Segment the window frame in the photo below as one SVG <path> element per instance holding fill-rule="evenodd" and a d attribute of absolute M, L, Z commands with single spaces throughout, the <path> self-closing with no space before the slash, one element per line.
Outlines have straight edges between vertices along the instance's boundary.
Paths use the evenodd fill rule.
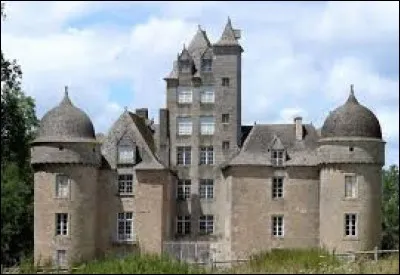
<path fill-rule="evenodd" d="M 344 198 L 347 199 L 357 199 L 358 197 L 358 178 L 356 174 L 354 173 L 345 173 L 344 176 Z M 349 193 L 348 186 L 347 178 L 352 178 L 355 180 L 351 182 L 351 196 L 348 196 Z"/>
<path fill-rule="evenodd" d="M 283 238 L 285 234 L 284 229 L 285 228 L 284 215 L 278 214 L 274 215 L 272 215 L 271 220 L 272 226 L 272 230 L 271 235 L 275 238 Z M 279 222 L 280 221 L 282 222 Z"/>
<path fill-rule="evenodd" d="M 205 104 L 211 104 L 215 103 L 215 93 L 214 89 L 210 88 L 208 89 L 201 90 L 200 95 L 200 103 Z"/>
<path fill-rule="evenodd" d="M 70 199 L 71 181 L 71 180 L 67 175 L 63 174 L 56 174 L 55 179 L 55 198 L 58 199 Z M 62 187 L 65 189 L 60 188 L 60 183 L 59 179 L 62 178 L 66 179 L 66 186 Z M 60 191 L 63 190 L 67 193 L 62 196 L 61 193 L 64 193 Z"/>
<path fill-rule="evenodd" d="M 280 167 L 284 165 L 285 161 L 285 150 L 281 149 L 272 149 L 271 152 L 271 162 L 273 166 L 275 166 Z M 279 153 L 283 154 L 279 157 Z M 276 153 L 276 156 L 273 155 Z"/>
<path fill-rule="evenodd" d="M 178 92 L 178 96 L 177 100 L 178 104 L 191 104 L 193 101 L 193 90 L 191 89 L 179 89 Z"/>
<path fill-rule="evenodd" d="M 70 216 L 69 218 L 69 213 L 59 212 L 61 213 L 55 213 L 55 236 L 69 236 L 70 230 L 69 226 L 69 222 Z"/>
<path fill-rule="evenodd" d="M 193 131 L 193 122 L 191 118 L 192 117 L 177 117 L 177 135 L 180 136 L 188 136 L 192 135 Z"/>
<path fill-rule="evenodd" d="M 343 230 L 344 228 L 344 234 L 345 238 L 357 238 L 358 236 L 358 213 L 354 213 L 345 213 L 344 216 L 344 225 Z M 349 218 L 349 224 L 347 224 L 348 216 Z M 350 217 L 354 218 L 355 219 L 350 219 Z M 353 233 L 354 230 L 354 234 L 351 233 Z M 350 233 L 352 234 L 348 234 L 349 233 Z"/>
<path fill-rule="evenodd" d="M 199 149 L 199 165 L 214 165 L 215 161 L 215 157 L 214 150 L 213 146 L 201 146 Z"/>
<path fill-rule="evenodd" d="M 120 165 L 132 165 L 136 164 L 136 143 L 129 138 L 127 137 L 122 137 L 119 141 L 117 145 L 117 164 Z M 127 153 L 128 152 L 130 156 L 129 157 L 129 158 L 125 156 L 121 158 L 121 152 Z M 131 150 L 120 150 L 123 148 L 128 148 Z"/>
<path fill-rule="evenodd" d="M 229 87 L 230 85 L 230 81 L 229 77 L 222 77 L 221 80 L 222 78 L 221 82 L 221 86 L 225 87 Z"/>
<path fill-rule="evenodd" d="M 176 198 L 178 200 L 183 200 L 181 201 L 189 200 L 191 197 L 191 180 L 189 179 L 179 179 L 177 183 Z"/>
<path fill-rule="evenodd" d="M 203 60 L 202 58 L 201 71 L 204 72 L 212 72 L 213 63 L 211 58 L 204 58 Z"/>
<path fill-rule="evenodd" d="M 184 236 L 192 234 L 191 233 L 191 215 L 179 216 L 180 215 L 176 216 L 176 234 L 180 236 Z"/>
<path fill-rule="evenodd" d="M 275 199 L 283 199 L 284 197 L 284 177 L 280 176 L 276 176 L 272 177 L 272 198 Z"/>
<path fill-rule="evenodd" d="M 118 194 L 122 196 L 131 195 L 135 194 L 134 193 L 134 178 L 132 173 L 120 173 L 122 174 L 118 174 Z M 121 187 L 122 183 L 123 184 L 123 188 L 122 189 L 125 191 L 121 191 Z M 128 191 L 129 187 L 129 182 L 131 191 L 130 192 Z M 126 177 L 125 179 L 121 179 L 122 177 Z M 130 180 L 129 178 L 130 176 Z"/>
<path fill-rule="evenodd" d="M 223 141 L 222 144 L 222 150 L 225 151 L 229 150 L 230 148 L 230 141 Z M 224 145 L 227 144 L 227 147 Z"/>
<path fill-rule="evenodd" d="M 210 200 L 214 199 L 214 179 L 200 179 L 199 184 L 199 198 L 201 199 Z"/>
<path fill-rule="evenodd" d="M 199 218 L 199 233 L 202 235 L 212 235 L 214 232 L 214 215 L 209 214 L 207 215 L 201 215 Z M 211 231 L 210 229 L 211 227 Z"/>
<path fill-rule="evenodd" d="M 176 164 L 179 166 L 186 166 L 191 165 L 192 152 L 191 151 L 191 146 L 177 146 L 177 152 L 176 150 L 177 158 Z M 178 161 L 180 160 L 180 156 L 182 156 L 182 162 Z"/>
<path fill-rule="evenodd" d="M 67 254 L 67 250 L 65 249 L 57 249 L 55 254 L 55 258 L 56 266 L 62 267 L 66 267 L 68 264 Z M 60 263 L 60 254 L 64 254 L 62 255 L 64 256 L 63 263 Z M 59 253 L 62 252 L 64 253 Z"/>
<path fill-rule="evenodd" d="M 201 116 L 200 119 L 200 135 L 205 136 L 209 136 L 214 135 L 215 131 L 215 120 L 214 116 Z"/>
<path fill-rule="evenodd" d="M 132 211 L 128 211 L 124 212 L 118 212 L 117 215 L 117 241 L 120 242 L 133 242 L 135 237 L 134 229 L 134 212 Z M 120 223 L 124 224 L 123 225 L 123 232 L 121 235 L 120 228 Z M 127 234 L 127 230 L 130 223 L 130 234 Z M 130 213 L 130 219 L 128 216 Z M 127 239 L 126 235 L 127 236 L 129 237 Z"/>

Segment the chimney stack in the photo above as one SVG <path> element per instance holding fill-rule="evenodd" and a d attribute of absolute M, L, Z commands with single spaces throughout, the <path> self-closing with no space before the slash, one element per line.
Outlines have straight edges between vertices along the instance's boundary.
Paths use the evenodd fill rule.
<path fill-rule="evenodd" d="M 145 119 L 146 121 L 148 118 L 148 109 L 146 108 L 137 108 L 139 109 L 135 109 L 137 110 L 135 111 L 137 115 Z"/>
<path fill-rule="evenodd" d="M 302 117 L 299 116 L 294 118 L 295 128 L 295 130 L 296 140 L 300 141 L 303 140 L 303 132 Z"/>

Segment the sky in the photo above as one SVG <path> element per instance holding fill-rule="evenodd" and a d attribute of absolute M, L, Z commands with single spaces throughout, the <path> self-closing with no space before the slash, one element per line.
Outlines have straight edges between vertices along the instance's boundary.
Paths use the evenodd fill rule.
<path fill-rule="evenodd" d="M 304 123 L 312 123 L 315 127 L 320 128 L 328 114 L 346 101 L 352 83 L 359 102 L 373 111 L 380 121 L 386 146 L 386 165 L 399 164 L 399 1 L 383 2 L 228 2 L 116 1 L 6 2 L 6 19 L 1 25 L 1 48 L 7 58 L 16 59 L 23 69 L 23 90 L 35 99 L 37 116 L 41 118 L 45 112 L 57 105 L 63 97 L 65 85 L 69 86 L 69 94 L 74 104 L 88 113 L 94 124 L 96 132 L 106 133 L 126 107 L 130 110 L 145 107 L 149 108 L 149 115 L 158 121 L 158 110 L 166 105 L 166 85 L 163 78 L 169 74 L 173 63 L 184 44 L 188 45 L 199 25 L 206 31 L 212 43 L 220 37 L 229 15 L 234 29 L 241 29 L 241 44 L 244 49 L 242 57 L 242 124 L 283 123 L 293 123 L 293 118 L 298 115 L 302 116 Z"/>

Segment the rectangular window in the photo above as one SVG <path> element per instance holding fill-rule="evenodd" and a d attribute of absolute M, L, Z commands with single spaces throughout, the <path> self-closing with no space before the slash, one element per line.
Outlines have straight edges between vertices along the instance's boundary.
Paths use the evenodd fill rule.
<path fill-rule="evenodd" d="M 229 123 L 229 114 L 222 114 L 222 123 Z"/>
<path fill-rule="evenodd" d="M 69 178 L 65 175 L 64 175 L 58 174 L 60 175 L 56 175 L 56 198 L 68 198 L 69 196 L 70 185 L 70 181 Z"/>
<path fill-rule="evenodd" d="M 214 180 L 212 179 L 200 179 L 199 196 L 203 199 L 212 199 L 214 195 Z"/>
<path fill-rule="evenodd" d="M 190 117 L 179 117 L 177 118 L 178 130 L 178 135 L 191 135 L 192 133 L 192 122 Z"/>
<path fill-rule="evenodd" d="M 134 152 L 134 150 L 135 146 L 131 145 L 124 144 L 120 144 L 118 147 L 118 162 L 122 164 L 128 163 L 130 164 L 134 164 L 135 157 Z"/>
<path fill-rule="evenodd" d="M 118 213 L 118 222 L 117 220 L 118 226 L 118 235 L 117 237 L 118 241 L 133 241 L 133 234 L 133 212 L 120 212 L 122 213 Z"/>
<path fill-rule="evenodd" d="M 131 174 L 122 174 L 118 176 L 118 183 L 119 193 L 122 194 L 133 194 L 133 175 Z"/>
<path fill-rule="evenodd" d="M 345 175 L 345 197 L 348 198 L 355 198 L 356 196 L 356 176 L 354 175 Z"/>
<path fill-rule="evenodd" d="M 177 234 L 182 235 L 187 235 L 191 233 L 191 227 L 190 216 L 177 216 Z"/>
<path fill-rule="evenodd" d="M 56 235 L 59 235 L 64 236 L 68 235 L 68 214 L 66 213 L 56 213 Z"/>
<path fill-rule="evenodd" d="M 282 166 L 284 161 L 284 151 L 282 150 L 272 150 L 272 156 L 271 161 L 272 159 L 272 165 L 277 166 Z"/>
<path fill-rule="evenodd" d="M 200 117 L 200 131 L 201 135 L 212 135 L 214 134 L 214 130 L 215 126 L 214 117 L 210 116 L 208 117 Z"/>
<path fill-rule="evenodd" d="M 284 235 L 284 220 L 283 216 L 273 216 L 272 218 L 273 236 L 278 237 L 283 237 Z"/>
<path fill-rule="evenodd" d="M 210 89 L 206 90 L 201 91 L 200 98 L 201 103 L 214 103 L 215 99 L 215 97 L 214 90 Z"/>
<path fill-rule="evenodd" d="M 67 266 L 67 263 L 66 250 L 56 250 L 56 265 L 61 267 L 66 266 Z"/>
<path fill-rule="evenodd" d="M 179 90 L 178 93 L 178 103 L 191 103 L 192 101 L 192 90 Z"/>
<path fill-rule="evenodd" d="M 281 177 L 275 177 L 273 178 L 272 189 L 272 197 L 275 198 L 282 198 L 283 196 L 283 178 Z"/>
<path fill-rule="evenodd" d="M 190 198 L 191 194 L 191 180 L 178 180 L 177 193 L 177 199 L 180 200 L 185 200 Z"/>
<path fill-rule="evenodd" d="M 357 215 L 352 213 L 350 214 L 345 214 L 345 235 L 348 236 L 357 236 Z"/>
<path fill-rule="evenodd" d="M 177 147 L 177 165 L 190 165 L 191 163 L 191 147 Z"/>
<path fill-rule="evenodd" d="M 204 147 L 200 147 L 200 164 L 210 165 L 214 164 L 214 154 L 213 147 L 211 146 L 208 146 Z"/>
<path fill-rule="evenodd" d="M 229 86 L 229 78 L 225 78 L 227 77 L 223 78 L 222 79 L 222 86 L 227 87 Z"/>
<path fill-rule="evenodd" d="M 203 234 L 212 234 L 214 230 L 214 216 L 212 215 L 202 215 L 204 216 L 200 216 L 199 225 L 200 233 Z"/>
<path fill-rule="evenodd" d="M 229 142 L 230 141 L 223 141 L 222 145 L 222 149 L 224 150 L 228 150 L 230 145 Z"/>
<path fill-rule="evenodd" d="M 203 59 L 202 62 L 202 71 L 205 72 L 211 72 L 212 70 L 212 59 Z"/>

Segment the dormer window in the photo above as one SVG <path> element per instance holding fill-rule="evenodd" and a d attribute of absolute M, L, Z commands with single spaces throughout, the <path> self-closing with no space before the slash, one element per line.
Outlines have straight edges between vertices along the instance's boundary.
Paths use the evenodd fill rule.
<path fill-rule="evenodd" d="M 282 166 L 284 161 L 284 150 L 272 150 L 271 160 L 272 164 L 272 165 L 277 166 Z"/>
<path fill-rule="evenodd" d="M 135 158 L 135 147 L 136 149 L 135 143 L 128 139 L 121 139 L 121 140 L 118 145 L 118 163 L 121 164 L 135 164 L 136 159 Z"/>
<path fill-rule="evenodd" d="M 203 72 L 211 72 L 212 70 L 212 60 L 210 59 L 204 59 L 203 58 L 201 67 Z"/>
<path fill-rule="evenodd" d="M 180 72 L 190 72 L 191 70 L 191 64 L 190 60 L 181 60 L 180 63 Z"/>

